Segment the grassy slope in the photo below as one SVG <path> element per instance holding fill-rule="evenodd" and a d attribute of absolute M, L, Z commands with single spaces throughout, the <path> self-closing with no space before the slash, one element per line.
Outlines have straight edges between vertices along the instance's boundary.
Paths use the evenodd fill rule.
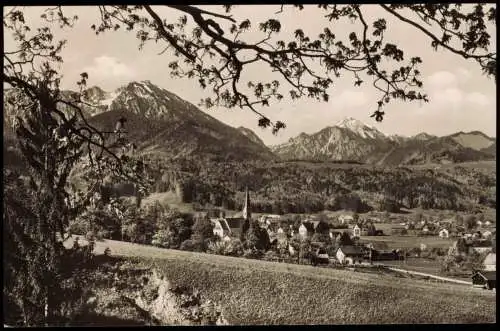
<path fill-rule="evenodd" d="M 138 258 L 140 264 L 156 266 L 173 284 L 192 286 L 199 289 L 207 298 L 220 302 L 224 310 L 224 315 L 231 324 L 336 324 L 365 323 L 369 324 L 386 323 L 460 323 L 495 322 L 495 295 L 491 292 L 453 284 L 431 284 L 421 281 L 397 278 L 385 275 L 356 273 L 352 271 L 325 269 L 308 266 L 260 261 L 181 251 L 161 249 L 153 247 L 113 241 L 105 241 L 97 244 L 97 252 L 102 253 L 105 247 L 110 247 L 112 254 Z"/>

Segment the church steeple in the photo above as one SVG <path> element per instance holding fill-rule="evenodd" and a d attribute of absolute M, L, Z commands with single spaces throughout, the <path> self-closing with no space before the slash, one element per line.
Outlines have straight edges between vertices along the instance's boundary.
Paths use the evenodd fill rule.
<path fill-rule="evenodd" d="M 248 191 L 248 187 L 246 187 L 245 196 L 245 203 L 243 209 L 243 217 L 245 220 L 249 220 L 251 217 L 250 203 L 250 199 Z"/>

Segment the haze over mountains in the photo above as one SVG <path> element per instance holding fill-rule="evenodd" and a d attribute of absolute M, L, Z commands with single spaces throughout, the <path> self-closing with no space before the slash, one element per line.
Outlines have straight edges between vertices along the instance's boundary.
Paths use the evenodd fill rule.
<path fill-rule="evenodd" d="M 234 128 L 219 121 L 178 96 L 147 81 L 132 82 L 112 92 L 107 92 L 96 86 L 90 88 L 85 91 L 84 100 L 95 107 L 82 106 L 85 114 L 94 125 L 106 131 L 113 131 L 116 120 L 123 115 L 127 119 L 126 128 L 129 138 L 142 153 L 152 153 L 171 158 L 194 156 L 203 156 L 223 160 L 244 160 L 248 159 L 267 160 L 292 159 L 315 160 L 345 160 L 384 165 L 460 162 L 482 160 L 492 160 L 496 158 L 496 139 L 487 136 L 480 131 L 460 132 L 448 136 L 437 137 L 424 132 L 412 137 L 406 137 L 399 135 L 386 135 L 375 128 L 353 118 L 348 118 L 312 134 L 302 133 L 285 143 L 274 146 L 266 146 L 256 133 L 245 127 Z M 4 136 L 9 134 L 9 127 L 16 112 L 16 108 L 5 100 L 13 91 L 9 90 L 4 93 Z M 70 99 L 75 92 L 65 90 L 63 94 Z"/>

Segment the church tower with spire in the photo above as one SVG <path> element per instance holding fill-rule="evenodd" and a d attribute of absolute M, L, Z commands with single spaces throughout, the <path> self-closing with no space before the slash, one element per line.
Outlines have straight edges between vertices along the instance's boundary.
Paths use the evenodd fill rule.
<path fill-rule="evenodd" d="M 246 220 L 250 220 L 251 216 L 250 199 L 248 191 L 248 187 L 246 187 L 245 194 L 245 201 L 242 214 L 243 214 L 243 218 Z"/>

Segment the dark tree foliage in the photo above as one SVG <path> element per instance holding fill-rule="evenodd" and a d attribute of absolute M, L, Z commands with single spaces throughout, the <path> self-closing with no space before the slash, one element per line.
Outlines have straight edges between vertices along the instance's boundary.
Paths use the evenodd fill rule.
<path fill-rule="evenodd" d="M 247 232 L 246 231 L 244 246 L 248 249 L 254 249 L 258 250 L 267 251 L 270 247 L 270 239 L 268 233 L 265 229 L 261 228 L 258 222 L 254 221 L 255 222 L 251 222 L 250 226 Z"/>
<path fill-rule="evenodd" d="M 246 219 L 241 222 L 240 237 L 240 239 L 243 243 L 246 239 L 246 235 L 250 226 L 250 220 L 248 219 Z"/>
<path fill-rule="evenodd" d="M 475 216 L 476 215 L 468 215 L 465 220 L 465 225 L 467 230 L 473 230 L 477 225 L 477 220 Z"/>
<path fill-rule="evenodd" d="M 353 245 L 353 242 L 348 232 L 342 232 L 342 233 L 338 241 L 338 245 L 341 246 L 346 246 Z"/>
<path fill-rule="evenodd" d="M 464 238 L 459 238 L 457 241 L 456 248 L 457 246 L 457 252 L 460 254 L 467 254 L 468 252 L 468 247 L 466 242 Z"/>
<path fill-rule="evenodd" d="M 192 229 L 191 239 L 196 250 L 205 251 L 206 249 L 206 245 L 207 241 L 212 240 L 215 238 L 213 231 L 214 226 L 207 217 L 200 217 L 195 220 L 194 226 L 193 224 Z"/>
<path fill-rule="evenodd" d="M 343 5 L 318 5 L 324 13 L 317 18 L 324 21 L 325 29 L 317 36 L 308 35 L 301 29 L 295 30 L 292 40 L 280 40 L 277 36 L 282 29 L 287 29 L 280 23 L 280 14 L 285 11 L 304 10 L 303 5 L 283 6 L 278 12 L 269 5 L 269 19 L 258 23 L 242 18 L 235 18 L 229 14 L 232 6 L 226 6 L 226 13 L 201 9 L 195 6 L 177 5 L 167 5 L 179 13 L 178 20 L 166 19 L 152 6 L 99 6 L 100 20 L 92 27 L 97 33 L 124 28 L 137 33 L 140 49 L 152 41 L 165 43 L 177 58 L 168 65 L 173 77 L 187 77 L 196 79 L 202 88 L 211 88 L 215 96 L 201 101 L 207 107 L 217 106 L 249 108 L 260 117 L 259 126 L 266 127 L 272 125 L 274 133 L 285 126 L 281 121 L 273 122 L 259 110 L 285 98 L 294 99 L 308 97 L 324 101 L 329 101 L 328 89 L 333 86 L 336 78 L 346 74 L 351 75 L 355 86 L 371 83 L 380 94 L 372 116 L 378 121 L 383 120 L 383 107 L 392 100 L 415 101 L 428 101 L 426 94 L 421 92 L 422 84 L 418 67 L 423 61 L 420 57 L 407 58 L 404 51 L 396 43 L 385 38 L 385 32 L 391 28 L 384 17 L 369 19 L 365 14 L 365 6 L 357 4 Z M 427 36 L 433 49 L 443 49 L 464 58 L 475 60 L 486 74 L 496 77 L 496 53 L 490 49 L 490 37 L 486 26 L 489 21 L 496 25 L 496 7 L 482 4 L 473 5 L 470 9 L 458 4 L 393 4 L 380 6 L 389 17 L 396 18 L 399 23 L 410 25 L 417 32 Z M 262 64 L 276 76 L 274 80 L 262 82 L 245 79 L 245 72 L 256 64 Z M 356 23 L 360 29 L 355 28 L 343 38 L 330 29 L 331 22 L 347 20 Z M 262 40 L 255 42 L 245 42 L 245 33 L 255 27 L 262 32 Z M 285 86 L 280 85 L 280 80 L 285 81 Z"/>
<path fill-rule="evenodd" d="M 310 165 L 284 162 L 271 163 L 259 161 L 242 163 L 234 162 L 204 162 L 191 160 L 189 163 L 179 158 L 178 164 L 151 160 L 152 167 L 179 173 L 176 181 L 181 182 L 183 178 L 196 183 L 196 192 L 199 197 L 208 196 L 212 191 L 224 197 L 230 203 L 226 205 L 230 209 L 237 210 L 242 208 L 244 200 L 244 189 L 239 184 L 243 177 L 242 173 L 249 172 L 244 176 L 249 178 L 253 185 L 252 208 L 255 212 L 272 213 L 273 207 L 277 205 L 281 212 L 296 213 L 319 212 L 325 210 L 352 210 L 359 213 L 370 211 L 380 200 L 378 196 L 383 195 L 384 199 L 409 208 L 421 208 L 467 210 L 469 202 L 476 206 L 479 196 L 491 191 L 493 187 L 483 186 L 478 180 L 478 170 L 468 169 L 465 174 L 450 172 L 436 174 L 425 170 L 414 169 L 410 171 L 402 169 L 333 168 L 325 164 L 316 166 L 312 170 Z M 311 183 L 307 180 L 313 173 L 317 180 Z M 484 176 L 495 179 L 495 173 Z M 463 177 L 462 182 L 457 182 L 456 177 Z M 183 191 L 188 192 L 191 188 L 186 186 Z M 201 205 L 204 200 L 194 200 Z M 464 190 L 466 184 L 468 189 Z"/>
<path fill-rule="evenodd" d="M 329 230 L 330 228 L 328 223 L 324 220 L 320 220 L 318 224 L 315 229 L 315 232 L 320 234 L 324 234 L 328 235 L 329 234 Z"/>
<path fill-rule="evenodd" d="M 39 213 L 43 212 L 49 218 L 61 217 L 58 210 L 54 210 L 52 205 L 44 205 L 45 201 L 50 198 L 40 193 L 34 193 L 19 180 L 17 174 L 4 170 L 3 234 L 4 256 L 3 262 L 4 270 L 4 318 L 7 325 L 30 326 L 53 325 L 63 325 L 71 321 L 82 305 L 88 292 L 84 286 L 86 274 L 79 272 L 80 268 L 89 263 L 90 253 L 88 247 L 69 249 L 64 248 L 59 235 L 53 230 L 49 230 L 54 223 L 40 221 Z"/>
<path fill-rule="evenodd" d="M 67 253 L 61 243 L 65 240 L 70 219 L 82 213 L 88 206 L 91 198 L 107 172 L 135 182 L 141 182 L 140 173 L 136 163 L 124 156 L 118 157 L 112 149 L 118 146 L 116 140 L 110 143 L 102 133 L 87 123 L 79 106 L 80 94 L 75 101 L 63 98 L 59 87 L 60 77 L 53 65 L 62 62 L 60 54 L 64 41 L 56 42 L 50 28 L 45 26 L 32 31 L 25 20 L 22 11 L 16 8 L 4 12 L 4 29 L 15 35 L 17 50 L 4 52 L 3 82 L 15 90 L 6 101 L 7 105 L 16 109 L 16 119 L 13 125 L 17 142 L 25 163 L 28 176 L 27 198 L 17 199 L 14 191 L 6 191 L 5 198 L 4 224 L 10 224 L 3 230 L 10 238 L 10 255 L 4 262 L 15 276 L 15 285 L 4 287 L 4 295 L 14 298 L 22 317 L 22 324 L 31 326 L 59 324 L 61 320 L 61 300 L 66 297 L 61 292 L 66 284 L 62 282 L 62 266 Z M 83 160 L 88 187 L 78 195 L 68 191 L 68 179 L 73 169 Z M 88 77 L 84 72 L 78 84 L 83 88 Z M 71 27 L 71 20 L 66 20 L 63 25 Z"/>

